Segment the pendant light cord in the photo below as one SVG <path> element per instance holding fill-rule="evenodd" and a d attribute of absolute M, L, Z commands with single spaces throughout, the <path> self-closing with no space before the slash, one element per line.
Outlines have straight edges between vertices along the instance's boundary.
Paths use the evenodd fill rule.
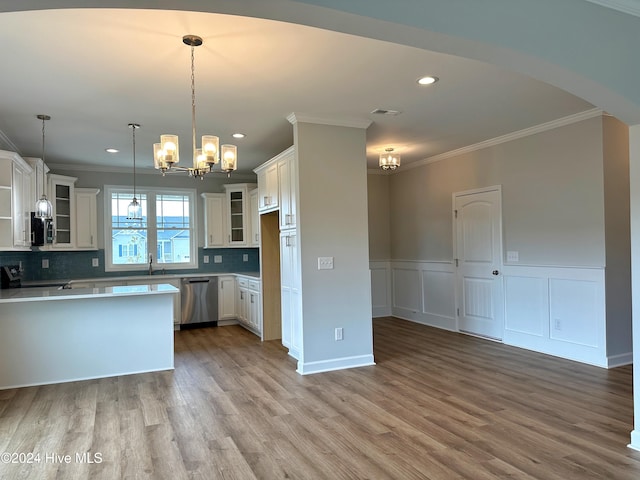
<path fill-rule="evenodd" d="M 136 127 L 134 123 L 132 127 L 133 135 L 133 197 L 135 201 L 136 199 L 136 144 L 135 135 Z"/>
<path fill-rule="evenodd" d="M 191 44 L 191 89 L 192 111 L 192 144 L 193 164 L 194 168 L 198 169 L 198 162 L 196 152 L 196 105 L 195 82 L 195 46 Z"/>

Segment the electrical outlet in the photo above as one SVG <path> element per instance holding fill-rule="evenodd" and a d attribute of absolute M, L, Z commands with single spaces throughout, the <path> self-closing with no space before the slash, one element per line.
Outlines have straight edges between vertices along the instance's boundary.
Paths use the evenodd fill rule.
<path fill-rule="evenodd" d="M 99 258 L 92 258 L 92 267 L 98 267 L 99 265 Z"/>
<path fill-rule="evenodd" d="M 318 270 L 329 269 L 333 269 L 334 267 L 333 262 L 334 258 L 332 257 L 318 257 Z"/>
<path fill-rule="evenodd" d="M 49 260 L 47 259 L 42 259 L 42 268 L 44 269 L 48 269 L 49 267 Z"/>
<path fill-rule="evenodd" d="M 517 251 L 507 251 L 507 261 L 510 262 L 518 262 L 519 260 L 519 252 Z"/>
<path fill-rule="evenodd" d="M 204 255 L 203 260 L 205 264 L 208 264 L 210 259 L 209 260 L 209 255 Z"/>
<path fill-rule="evenodd" d="M 554 322 L 554 329 L 558 331 L 561 331 L 561 320 L 559 319 L 555 319 Z"/>
<path fill-rule="evenodd" d="M 214 263 L 222 263 L 222 255 L 214 255 Z"/>
<path fill-rule="evenodd" d="M 248 254 L 243 254 L 243 262 L 248 262 Z"/>
<path fill-rule="evenodd" d="M 340 341 L 343 340 L 343 328 L 341 327 L 337 327 L 339 328 L 335 328 L 335 339 L 336 341 Z"/>

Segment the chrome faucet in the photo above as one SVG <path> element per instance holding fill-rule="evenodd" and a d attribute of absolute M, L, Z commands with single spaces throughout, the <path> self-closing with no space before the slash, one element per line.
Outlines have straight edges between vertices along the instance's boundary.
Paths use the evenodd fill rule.
<path fill-rule="evenodd" d="M 152 275 L 153 273 L 152 258 L 152 254 L 149 254 L 149 275 Z"/>

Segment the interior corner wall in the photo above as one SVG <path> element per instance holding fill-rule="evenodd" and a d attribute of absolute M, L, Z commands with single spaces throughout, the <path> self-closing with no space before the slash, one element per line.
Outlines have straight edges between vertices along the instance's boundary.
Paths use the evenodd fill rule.
<path fill-rule="evenodd" d="M 390 259 L 390 218 L 389 195 L 389 175 L 375 172 L 367 174 L 368 208 L 369 236 L 369 256 L 371 261 L 386 261 Z"/>
<path fill-rule="evenodd" d="M 631 276 L 630 211 L 629 156 L 629 128 L 625 123 L 606 115 L 603 119 L 604 202 L 605 215 L 606 267 L 605 272 L 607 357 L 612 358 L 632 352 Z"/>
<path fill-rule="evenodd" d="M 313 364 L 313 370 L 330 369 L 337 362 L 343 368 L 359 363 L 364 364 L 373 360 L 372 313 L 370 282 L 368 240 L 366 146 L 366 131 L 360 128 L 344 127 L 298 122 L 293 125 L 298 167 L 299 194 L 298 217 L 302 299 L 303 361 L 305 365 Z M 334 268 L 330 270 L 318 270 L 318 257 L 334 257 Z M 335 328 L 343 328 L 344 339 L 337 342 L 334 337 Z M 331 145 L 331 155 L 327 155 L 327 145 Z"/>
<path fill-rule="evenodd" d="M 519 252 L 519 264 L 527 265 L 604 267 L 605 259 L 602 117 L 597 117 L 410 169 L 404 169 L 390 177 L 390 202 L 391 260 L 453 261 L 452 193 L 495 185 L 502 185 L 504 251 L 510 250 Z"/>

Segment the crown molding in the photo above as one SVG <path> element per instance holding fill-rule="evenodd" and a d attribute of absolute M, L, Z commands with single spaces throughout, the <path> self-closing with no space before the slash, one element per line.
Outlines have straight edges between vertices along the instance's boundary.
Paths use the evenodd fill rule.
<path fill-rule="evenodd" d="M 21 152 L 18 149 L 17 147 L 10 139 L 1 129 L 0 131 L 0 148 L 4 148 L 4 150 L 5 150 L 17 153 L 21 156 Z"/>
<path fill-rule="evenodd" d="M 616 10 L 620 12 L 640 17 L 640 1 L 636 0 L 586 0 L 586 1 L 608 8 Z"/>
<path fill-rule="evenodd" d="M 309 123 L 345 127 L 359 128 L 366 129 L 371 125 L 372 121 L 367 119 L 353 118 L 343 118 L 329 117 L 293 112 L 286 117 L 291 124 L 302 123 Z"/>
<path fill-rule="evenodd" d="M 423 159 L 409 164 L 402 168 L 402 171 L 423 166 L 429 164 L 444 160 L 464 154 L 479 150 L 536 134 L 600 116 L 605 112 L 598 108 L 594 108 L 589 110 L 521 130 L 454 150 Z M 401 173 L 397 171 L 393 173 Z"/>

